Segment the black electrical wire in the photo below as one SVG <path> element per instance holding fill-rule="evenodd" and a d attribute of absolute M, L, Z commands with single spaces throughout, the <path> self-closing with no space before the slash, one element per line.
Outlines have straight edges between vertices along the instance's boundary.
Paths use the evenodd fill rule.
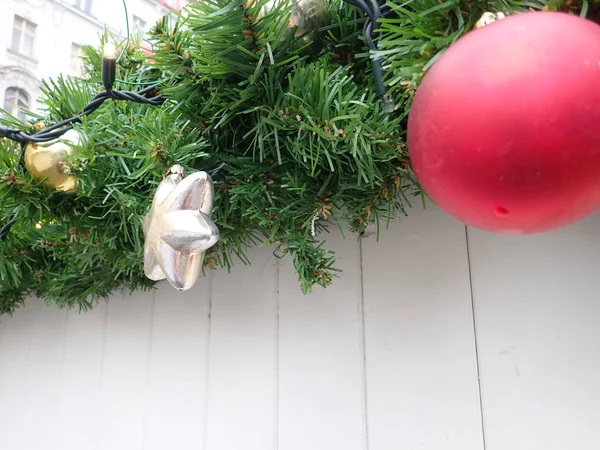
<path fill-rule="evenodd" d="M 379 33 L 374 31 L 374 27 L 378 20 L 389 15 L 392 11 L 390 7 L 386 5 L 380 6 L 377 0 L 343 0 L 361 9 L 367 16 L 363 29 L 363 33 L 367 46 L 370 51 L 375 51 L 379 48 L 377 42 L 379 37 Z M 380 56 L 376 55 L 371 59 L 373 70 L 373 75 L 375 82 L 377 92 L 384 104 L 384 110 L 392 113 L 394 106 L 391 99 L 387 98 L 387 93 L 388 89 L 385 85 L 384 80 L 385 74 L 382 65 L 382 61 Z"/>
<path fill-rule="evenodd" d="M 35 142 L 47 142 L 58 138 L 71 129 L 73 124 L 81 122 L 83 117 L 89 115 L 95 111 L 108 99 L 120 100 L 153 105 L 161 105 L 165 100 L 159 95 L 148 97 L 145 95 L 154 92 L 159 84 L 155 84 L 137 92 L 127 91 L 118 91 L 110 90 L 104 91 L 95 96 L 93 100 L 84 107 L 82 112 L 72 117 L 55 124 L 39 132 L 32 135 L 27 134 L 21 130 L 0 126 L 0 138 L 7 138 L 20 143 Z"/>
<path fill-rule="evenodd" d="M 16 221 L 16 215 L 13 215 L 9 222 L 0 230 L 0 240 L 5 240 L 10 230 Z"/>

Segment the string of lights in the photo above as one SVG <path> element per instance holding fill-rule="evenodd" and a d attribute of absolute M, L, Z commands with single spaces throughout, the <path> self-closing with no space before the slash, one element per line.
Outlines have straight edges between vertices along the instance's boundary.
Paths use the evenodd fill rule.
<path fill-rule="evenodd" d="M 151 95 L 156 92 L 158 85 L 153 85 L 137 92 L 106 90 L 96 95 L 92 101 L 84 108 L 82 112 L 72 117 L 46 128 L 39 132 L 31 135 L 27 134 L 21 130 L 0 126 L 0 138 L 7 138 L 20 143 L 35 142 L 47 142 L 58 138 L 72 128 L 74 123 L 81 122 L 83 117 L 91 114 L 101 106 L 107 99 L 124 100 L 139 103 L 145 103 L 153 105 L 159 105 L 165 100 L 158 95 Z"/>
<path fill-rule="evenodd" d="M 28 134 L 21 130 L 7 127 L 0 125 L 0 138 L 7 138 L 20 143 L 35 142 L 47 142 L 58 138 L 72 128 L 73 124 L 81 122 L 82 118 L 91 114 L 99 108 L 105 101 L 110 99 L 144 103 L 157 106 L 163 103 L 164 99 L 157 93 L 160 83 L 153 84 L 139 91 L 121 91 L 112 89 L 116 76 L 116 64 L 124 53 L 122 51 L 116 59 L 114 44 L 106 43 L 102 63 L 102 78 L 105 90 L 96 95 L 89 104 L 84 107 L 81 113 L 46 128 L 34 134 Z M 379 6 L 377 0 L 343 0 L 365 11 L 367 17 L 363 30 L 364 37 L 369 50 L 373 51 L 377 50 L 378 33 L 374 31 L 374 26 L 380 18 L 387 16 L 391 11 L 390 6 Z M 384 108 L 387 112 L 391 112 L 395 109 L 393 102 L 387 94 L 387 88 L 384 83 L 384 72 L 381 58 L 376 55 L 372 57 L 373 75 L 375 80 L 377 92 L 382 100 Z M 127 42 L 129 42 L 129 22 L 126 15 L 127 31 Z M 125 0 L 123 1 L 124 7 L 127 12 Z"/>
<path fill-rule="evenodd" d="M 152 105 L 160 105 L 165 101 L 161 96 L 157 94 L 158 84 L 151 85 L 137 92 L 113 90 L 112 87 L 115 81 L 116 66 L 115 55 L 115 49 L 113 44 L 106 44 L 103 57 L 102 66 L 102 79 L 105 90 L 96 95 L 83 109 L 81 113 L 46 128 L 37 133 L 30 135 L 21 130 L 0 126 L 0 138 L 7 138 L 20 143 L 35 142 L 47 142 L 58 138 L 72 128 L 74 123 L 81 122 L 83 117 L 89 115 L 95 111 L 108 99 L 128 101 L 138 103 L 144 103 Z"/>

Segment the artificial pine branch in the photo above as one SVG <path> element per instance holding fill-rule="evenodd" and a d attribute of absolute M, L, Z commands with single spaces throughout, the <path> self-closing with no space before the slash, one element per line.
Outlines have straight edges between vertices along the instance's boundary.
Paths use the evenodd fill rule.
<path fill-rule="evenodd" d="M 389 74 L 387 81 L 400 109 L 392 116 L 384 113 L 379 103 L 361 33 L 365 19 L 361 11 L 339 0 L 330 2 L 332 23 L 324 28 L 325 46 L 313 48 L 286 31 L 292 3 L 267 11 L 266 0 L 211 0 L 190 3 L 179 19 L 161 19 L 152 30 L 153 53 L 146 57 L 138 46 L 119 47 L 118 78 L 129 83 L 161 82 L 160 93 L 167 101 L 159 107 L 115 101 L 106 103 L 76 127 L 84 142 L 67 162 L 80 181 L 77 194 L 58 193 L 32 180 L 20 163 L 21 147 L 10 141 L 0 140 L 0 222 L 6 223 L 17 213 L 16 221 L 6 240 L 0 241 L 0 313 L 11 313 L 28 295 L 37 295 L 59 305 L 86 309 L 118 289 L 149 289 L 155 284 L 143 276 L 143 217 L 148 211 L 154 192 L 170 165 L 180 163 L 188 171 L 205 170 L 213 177 L 215 188 L 213 219 L 221 231 L 221 241 L 206 254 L 206 269 L 247 261 L 244 252 L 248 246 L 266 242 L 276 245 L 276 256 L 293 260 L 302 290 L 308 293 L 314 285 L 328 286 L 339 272 L 325 241 L 328 222 L 361 233 L 367 225 L 406 211 L 413 197 L 421 194 L 410 167 L 404 136 L 410 100 L 425 70 L 446 47 L 472 28 L 484 10 L 513 13 L 530 8 L 572 8 L 577 2 L 540 1 L 455 1 L 421 0 L 389 2 L 393 12 L 381 21 L 382 38 L 379 47 Z M 101 88 L 100 54 L 96 48 L 85 48 L 86 79 L 63 77 L 44 83 L 46 116 L 34 116 L 30 124 L 8 116 L 0 120 L 5 125 L 29 131 L 77 114 Z M 313 237 L 310 229 L 316 214 L 318 237 Z"/>

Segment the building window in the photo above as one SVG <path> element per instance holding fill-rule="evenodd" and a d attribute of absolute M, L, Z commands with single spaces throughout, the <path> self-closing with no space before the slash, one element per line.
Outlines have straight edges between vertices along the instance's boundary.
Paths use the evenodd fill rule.
<path fill-rule="evenodd" d="M 93 0 L 75 0 L 75 7 L 89 14 L 91 13 L 92 1 Z"/>
<path fill-rule="evenodd" d="M 29 97 L 27 93 L 22 89 L 14 87 L 8 87 L 5 92 L 4 105 L 4 109 L 12 115 L 17 117 L 22 120 L 25 120 L 26 116 L 25 112 L 22 111 L 23 108 L 29 108 Z"/>
<path fill-rule="evenodd" d="M 134 28 L 137 32 L 139 36 L 144 36 L 146 32 L 146 22 L 139 17 L 134 15 L 133 18 L 133 22 Z"/>
<path fill-rule="evenodd" d="M 37 25 L 18 16 L 14 16 L 14 20 L 13 31 L 11 49 L 15 52 L 22 54 L 29 57 L 33 57 L 34 38 Z"/>
<path fill-rule="evenodd" d="M 71 71 L 74 76 L 81 77 L 83 73 L 82 61 L 81 59 L 84 55 L 83 46 L 72 42 L 71 53 Z"/>

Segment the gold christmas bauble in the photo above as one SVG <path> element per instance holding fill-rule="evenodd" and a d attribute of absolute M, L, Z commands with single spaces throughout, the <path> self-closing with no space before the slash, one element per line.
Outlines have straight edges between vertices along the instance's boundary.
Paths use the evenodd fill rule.
<path fill-rule="evenodd" d="M 55 140 L 47 142 L 31 142 L 26 145 L 25 149 L 24 160 L 25 166 L 32 178 L 38 181 L 43 181 L 46 186 L 60 191 L 69 192 L 74 192 L 77 187 L 77 178 L 71 174 L 70 168 L 66 164 L 67 157 L 73 153 L 73 146 L 78 146 L 82 142 L 79 133 L 74 130 L 69 130 L 62 136 Z"/>

